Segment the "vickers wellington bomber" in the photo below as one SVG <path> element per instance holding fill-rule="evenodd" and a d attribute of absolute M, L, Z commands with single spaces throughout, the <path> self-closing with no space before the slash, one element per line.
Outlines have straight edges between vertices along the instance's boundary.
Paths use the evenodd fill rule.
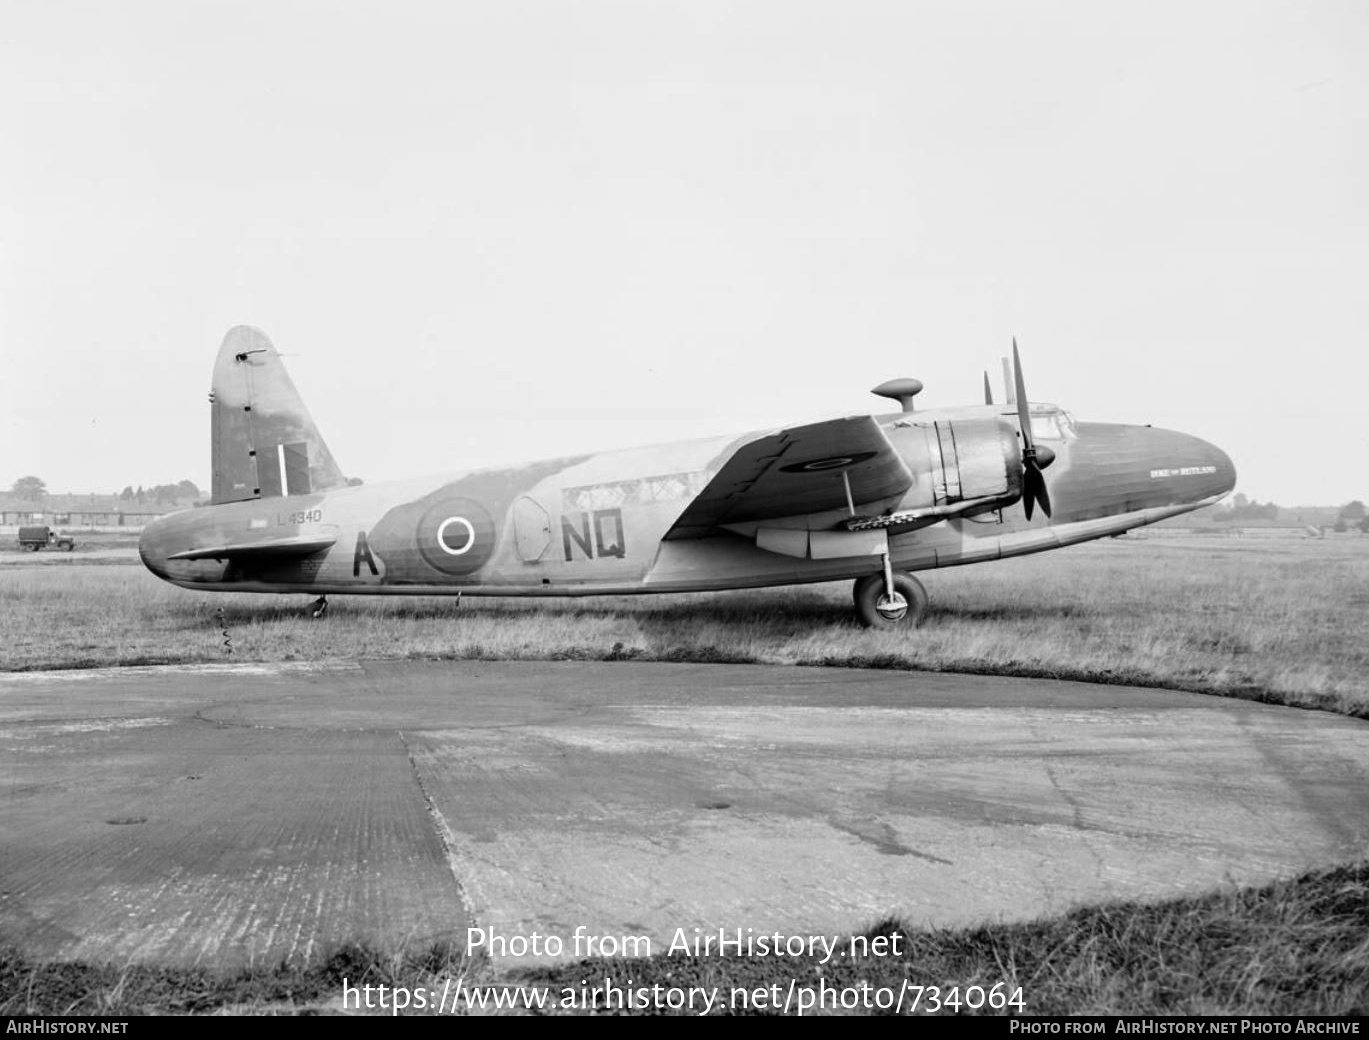
<path fill-rule="evenodd" d="M 350 485 L 314 425 L 271 342 L 255 328 L 237 326 L 226 335 L 214 369 L 212 394 L 212 503 L 160 519 L 146 527 L 139 546 L 144 563 L 159 577 L 188 589 L 313 595 L 312 614 L 322 616 L 330 594 L 562 596 L 722 590 L 853 579 L 856 613 L 867 626 L 915 625 L 928 605 L 926 593 L 911 571 L 1009 558 L 1116 534 L 1215 502 L 1234 487 L 1234 467 L 1223 451 L 1196 437 L 1146 426 L 1078 422 L 1062 408 L 1028 401 L 1015 342 L 1006 404 L 994 405 L 986 376 L 984 405 L 915 411 L 916 379 L 894 379 L 873 391 L 898 403 L 899 410 L 702 440 L 571 457 L 390 484 Z"/>

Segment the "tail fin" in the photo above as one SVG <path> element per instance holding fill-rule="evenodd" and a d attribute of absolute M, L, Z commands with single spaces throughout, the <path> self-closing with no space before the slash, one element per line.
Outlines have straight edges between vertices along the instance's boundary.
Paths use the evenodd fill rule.
<path fill-rule="evenodd" d="M 215 364 L 210 398 L 212 405 L 212 503 L 219 503 L 319 492 L 347 484 L 309 415 L 270 340 L 257 328 L 237 325 L 226 334 Z"/>

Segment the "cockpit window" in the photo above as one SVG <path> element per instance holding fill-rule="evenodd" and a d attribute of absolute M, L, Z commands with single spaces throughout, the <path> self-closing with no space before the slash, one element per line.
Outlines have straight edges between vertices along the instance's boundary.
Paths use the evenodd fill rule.
<path fill-rule="evenodd" d="M 1031 417 L 1032 436 L 1034 440 L 1059 440 L 1063 438 L 1056 421 L 1056 413 L 1040 414 L 1035 412 Z"/>
<path fill-rule="evenodd" d="M 1032 411 L 1031 418 L 1033 440 L 1061 440 L 1073 438 L 1076 434 L 1074 420 L 1068 413 L 1061 409 Z"/>

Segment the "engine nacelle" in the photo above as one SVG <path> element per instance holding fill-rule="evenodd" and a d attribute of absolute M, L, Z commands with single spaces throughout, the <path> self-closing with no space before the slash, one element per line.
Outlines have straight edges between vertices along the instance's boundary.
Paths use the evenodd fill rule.
<path fill-rule="evenodd" d="M 1022 488 L 1021 450 L 1016 429 L 1011 423 L 1001 419 L 982 419 L 932 423 L 928 438 L 932 477 L 938 502 L 954 503 L 972 499 L 989 497 L 1020 496 Z"/>
<path fill-rule="evenodd" d="M 916 422 L 902 421 L 886 432 L 914 474 L 914 483 L 897 507 L 884 517 L 871 518 L 859 527 L 879 525 L 905 530 L 928 525 L 942 519 L 975 515 L 1008 505 L 1021 497 L 1023 485 L 1021 450 L 1016 427 L 1003 418 Z"/>

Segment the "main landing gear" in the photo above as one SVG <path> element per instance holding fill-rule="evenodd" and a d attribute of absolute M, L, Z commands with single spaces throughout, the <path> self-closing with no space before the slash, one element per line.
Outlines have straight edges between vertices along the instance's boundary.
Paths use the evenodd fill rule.
<path fill-rule="evenodd" d="M 309 606 L 310 616 L 314 619 L 321 619 L 325 615 L 328 605 L 326 596 L 321 596 Z"/>
<path fill-rule="evenodd" d="M 857 614 L 863 625 L 872 628 L 918 627 L 930 601 L 923 585 L 909 574 L 894 571 L 886 554 L 882 572 L 867 575 L 855 581 L 853 595 Z"/>

